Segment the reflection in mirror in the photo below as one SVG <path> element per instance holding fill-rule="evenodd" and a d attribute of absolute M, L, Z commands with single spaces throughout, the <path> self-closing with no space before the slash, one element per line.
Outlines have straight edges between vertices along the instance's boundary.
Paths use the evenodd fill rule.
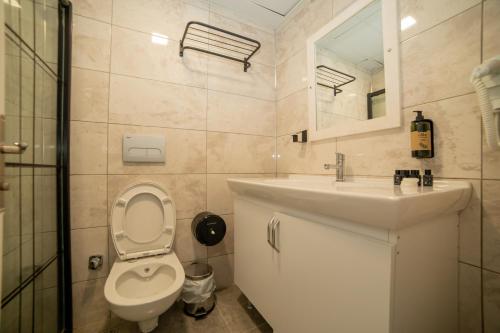
<path fill-rule="evenodd" d="M 385 99 L 384 61 L 381 2 L 378 0 L 373 2 L 315 42 L 316 118 L 317 130 L 324 129 L 332 127 L 336 123 L 349 119 L 351 121 L 363 121 L 386 116 Z"/>

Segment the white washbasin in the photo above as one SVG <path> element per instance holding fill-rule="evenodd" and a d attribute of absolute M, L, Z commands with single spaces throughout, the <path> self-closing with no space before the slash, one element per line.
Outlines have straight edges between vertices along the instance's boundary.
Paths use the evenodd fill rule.
<path fill-rule="evenodd" d="M 336 182 L 333 177 L 313 176 L 292 176 L 288 178 L 236 178 L 228 179 L 229 186 L 236 195 L 275 204 L 313 215 L 341 219 L 390 230 L 400 229 L 430 218 L 463 210 L 468 203 L 471 193 L 471 185 L 464 181 L 434 181 L 434 187 L 400 186 L 394 186 L 391 179 L 387 178 L 351 179 L 344 182 Z"/>

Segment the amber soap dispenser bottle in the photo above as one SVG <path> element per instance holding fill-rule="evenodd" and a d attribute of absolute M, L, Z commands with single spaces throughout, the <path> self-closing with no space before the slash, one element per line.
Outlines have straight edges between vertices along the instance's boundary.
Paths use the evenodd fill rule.
<path fill-rule="evenodd" d="M 411 145 L 412 157 L 417 158 L 430 158 L 434 157 L 434 149 L 433 126 L 433 122 L 429 119 L 425 119 L 421 111 L 414 111 L 417 115 L 415 120 L 411 122 Z"/>

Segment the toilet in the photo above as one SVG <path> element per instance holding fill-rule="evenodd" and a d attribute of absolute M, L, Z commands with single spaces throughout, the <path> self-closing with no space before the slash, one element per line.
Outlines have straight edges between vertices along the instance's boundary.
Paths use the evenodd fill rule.
<path fill-rule="evenodd" d="M 151 183 L 140 183 L 129 187 L 117 197 L 112 207 L 110 231 L 118 257 L 114 263 L 105 284 L 104 293 L 112 312 L 123 319 L 138 322 L 141 332 L 151 332 L 158 326 L 158 316 L 165 312 L 176 300 L 180 294 L 184 283 L 185 276 L 183 268 L 173 249 L 176 221 L 175 205 L 170 195 L 158 185 Z"/>

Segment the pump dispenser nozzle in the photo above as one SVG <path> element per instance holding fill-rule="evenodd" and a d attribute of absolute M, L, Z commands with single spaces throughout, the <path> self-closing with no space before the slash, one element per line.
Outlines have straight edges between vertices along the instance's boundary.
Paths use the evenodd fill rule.
<path fill-rule="evenodd" d="M 416 119 L 414 120 L 419 121 L 424 120 L 423 113 L 423 111 L 412 111 L 416 113 L 417 113 Z"/>

